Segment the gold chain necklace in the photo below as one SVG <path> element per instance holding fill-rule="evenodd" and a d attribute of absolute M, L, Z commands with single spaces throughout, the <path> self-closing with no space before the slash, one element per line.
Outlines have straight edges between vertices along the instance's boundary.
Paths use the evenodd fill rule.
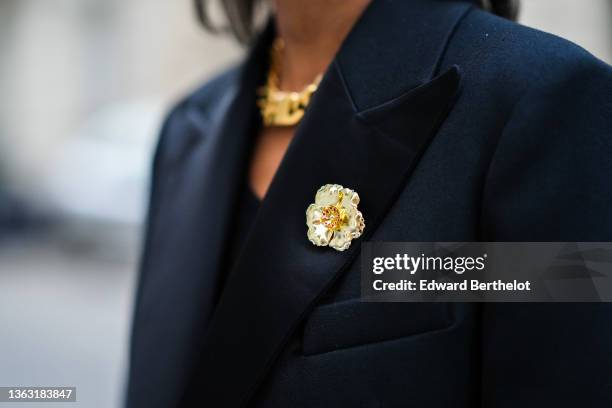
<path fill-rule="evenodd" d="M 273 44 L 270 53 L 270 67 L 268 73 L 266 84 L 259 89 L 259 97 L 257 103 L 265 126 L 292 126 L 297 124 L 301 120 L 313 94 L 316 91 L 323 75 L 319 74 L 312 83 L 307 85 L 303 90 L 296 92 L 280 91 L 279 86 L 281 58 L 284 47 L 283 39 L 277 38 Z"/>

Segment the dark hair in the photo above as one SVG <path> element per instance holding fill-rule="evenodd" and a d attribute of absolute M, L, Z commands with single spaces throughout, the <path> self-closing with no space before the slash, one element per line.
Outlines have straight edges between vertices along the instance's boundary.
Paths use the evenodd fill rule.
<path fill-rule="evenodd" d="M 209 0 L 194 0 L 196 9 L 197 17 L 206 29 L 213 32 L 230 31 L 237 40 L 242 43 L 246 43 L 252 39 L 256 32 L 255 15 L 257 7 L 265 0 L 221 0 L 219 1 L 229 23 L 228 28 L 220 28 L 212 23 L 207 8 Z M 480 0 L 482 8 L 507 19 L 516 20 L 518 16 L 520 5 L 520 0 Z"/>
<path fill-rule="evenodd" d="M 487 9 L 493 13 L 499 16 L 515 21 L 518 19 L 520 8 L 520 0 L 482 0 L 483 8 Z"/>

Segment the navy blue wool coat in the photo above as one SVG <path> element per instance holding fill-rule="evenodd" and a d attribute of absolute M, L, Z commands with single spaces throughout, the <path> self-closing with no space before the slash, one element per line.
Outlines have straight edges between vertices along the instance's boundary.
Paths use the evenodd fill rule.
<path fill-rule="evenodd" d="M 264 80 L 273 28 L 262 33 L 244 63 L 213 80 L 175 106 L 164 125 L 155 158 L 150 213 L 133 326 L 127 406 L 137 408 L 204 407 L 543 407 L 612 407 L 612 304 L 514 304 L 360 303 L 360 244 L 364 241 L 612 241 L 612 68 L 572 43 L 489 14 L 466 0 L 374 0 L 353 28 L 325 74 L 262 203 L 233 271 L 224 270 L 222 256 L 246 164 L 256 116 L 256 89 Z M 366 222 L 365 234 L 344 252 L 314 246 L 306 239 L 305 212 L 319 186 L 334 182 L 357 190 Z"/>

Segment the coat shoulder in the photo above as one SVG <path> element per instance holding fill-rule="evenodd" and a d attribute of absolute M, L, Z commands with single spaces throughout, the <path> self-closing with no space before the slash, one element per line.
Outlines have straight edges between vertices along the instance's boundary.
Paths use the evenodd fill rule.
<path fill-rule="evenodd" d="M 224 110 L 231 101 L 237 86 L 239 71 L 239 66 L 229 69 L 217 75 L 175 103 L 166 115 L 157 143 L 156 154 L 156 161 L 161 166 L 170 165 L 179 160 L 183 154 L 189 147 L 192 140 L 196 137 L 210 137 L 212 127 L 223 114 Z"/>
<path fill-rule="evenodd" d="M 162 133 L 171 133 L 171 129 L 177 122 L 180 124 L 191 120 L 200 130 L 204 130 L 212 122 L 216 119 L 226 102 L 230 100 L 237 88 L 240 66 L 234 66 L 218 74 L 176 102 L 169 111 L 165 119 L 164 129 L 162 129 Z"/>
<path fill-rule="evenodd" d="M 167 120 L 171 120 L 174 116 L 183 117 L 186 115 L 197 115 L 201 122 L 208 122 L 213 120 L 222 101 L 228 99 L 235 91 L 239 76 L 240 66 L 237 65 L 229 68 L 217 74 L 180 99 L 175 103 L 167 116 Z"/>
<path fill-rule="evenodd" d="M 211 112 L 221 99 L 225 98 L 227 94 L 232 93 L 235 89 L 237 84 L 240 71 L 240 65 L 228 68 L 201 85 L 184 99 L 185 104 L 202 112 L 211 114 Z"/>
<path fill-rule="evenodd" d="M 449 44 L 445 59 L 466 67 L 466 71 L 479 78 L 482 85 L 495 89 L 517 91 L 521 94 L 527 91 L 557 87 L 569 81 L 581 81 L 586 85 L 595 81 L 609 81 L 612 77 L 612 68 L 578 45 L 557 36 L 504 19 L 478 9 L 474 9 L 462 20 Z"/>

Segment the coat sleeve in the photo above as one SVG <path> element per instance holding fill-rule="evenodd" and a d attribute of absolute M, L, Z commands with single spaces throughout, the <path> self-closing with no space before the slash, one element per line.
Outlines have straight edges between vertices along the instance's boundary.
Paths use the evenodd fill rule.
<path fill-rule="evenodd" d="M 485 241 L 554 241 L 565 242 L 612 241 L 612 71 L 609 66 L 590 57 L 575 60 L 562 67 L 550 66 L 546 72 L 541 71 L 516 105 L 500 139 L 490 166 L 483 194 L 482 217 L 482 234 Z M 612 407 L 612 303 L 573 304 L 569 303 L 527 304 L 498 303 L 484 305 L 481 310 L 481 395 L 483 407 Z"/>

